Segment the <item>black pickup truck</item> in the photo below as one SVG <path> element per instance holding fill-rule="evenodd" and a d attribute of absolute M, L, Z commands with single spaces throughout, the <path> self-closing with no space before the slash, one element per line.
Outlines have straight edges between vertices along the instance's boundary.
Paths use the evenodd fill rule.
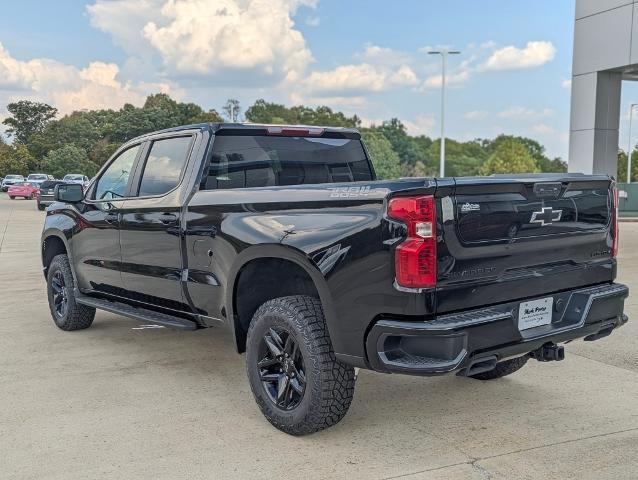
<path fill-rule="evenodd" d="M 608 176 L 573 174 L 518 175 L 464 178 L 413 178 L 379 181 L 356 129 L 238 124 L 200 124 L 153 133 L 129 141 L 116 152 L 83 193 L 81 185 L 56 185 L 55 203 L 47 208 L 41 251 L 52 319 L 63 331 L 90 327 L 98 308 L 146 322 L 190 331 L 219 325 L 232 331 L 238 353 L 246 352 L 247 374 L 255 398 L 264 415 L 276 427 L 290 434 L 307 434 L 335 424 L 346 414 L 354 393 L 355 367 L 415 375 L 457 374 L 484 380 L 502 377 L 520 369 L 531 358 L 545 362 L 564 358 L 563 344 L 576 339 L 597 340 L 628 321 L 622 310 L 629 289 L 615 282 L 618 238 L 615 187 Z"/>

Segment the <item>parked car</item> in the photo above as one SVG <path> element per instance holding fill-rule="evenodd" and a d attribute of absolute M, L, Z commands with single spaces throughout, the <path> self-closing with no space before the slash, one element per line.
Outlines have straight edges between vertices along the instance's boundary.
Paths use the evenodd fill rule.
<path fill-rule="evenodd" d="M 70 183 L 79 184 L 83 185 L 86 189 L 89 183 L 89 179 L 86 175 L 78 174 L 68 174 L 63 177 L 63 181 L 66 183 Z"/>
<path fill-rule="evenodd" d="M 20 182 L 24 182 L 25 180 L 24 176 L 20 175 L 19 175 L 10 174 L 5 176 L 3 180 L 2 179 L 1 190 L 6 193 L 10 186 L 16 183 Z"/>
<path fill-rule="evenodd" d="M 29 174 L 26 180 L 27 181 L 36 186 L 38 186 L 43 182 L 47 180 L 52 180 L 55 178 L 51 175 L 43 174 L 39 173 L 35 173 L 33 174 Z"/>
<path fill-rule="evenodd" d="M 9 198 L 13 200 L 17 197 L 22 197 L 26 199 L 33 199 L 38 193 L 38 187 L 30 182 L 19 182 L 12 185 L 8 188 L 8 192 Z"/>
<path fill-rule="evenodd" d="M 46 207 L 54 202 L 54 192 L 55 186 L 60 184 L 64 184 L 65 182 L 61 180 L 46 180 L 41 184 L 36 198 L 37 200 L 37 206 L 38 210 L 44 210 Z"/>
<path fill-rule="evenodd" d="M 354 367 L 397 373 L 427 376 L 453 373 L 482 380 L 498 379 L 521 369 L 529 360 L 552 361 L 564 359 L 564 343 L 577 339 L 599 340 L 628 321 L 623 312 L 628 288 L 616 282 L 618 238 L 617 196 L 613 180 L 603 175 L 564 174 L 508 175 L 460 178 L 412 178 L 379 181 L 356 129 L 226 124 L 205 124 L 164 130 L 128 141 L 103 167 L 85 194 L 79 185 L 57 185 L 56 204 L 46 211 L 41 250 L 52 320 L 62 331 L 89 328 L 98 308 L 146 322 L 189 331 L 218 325 L 228 328 L 238 352 L 245 352 L 250 388 L 265 417 L 279 430 L 300 436 L 338 423 L 351 405 L 355 384 Z"/>

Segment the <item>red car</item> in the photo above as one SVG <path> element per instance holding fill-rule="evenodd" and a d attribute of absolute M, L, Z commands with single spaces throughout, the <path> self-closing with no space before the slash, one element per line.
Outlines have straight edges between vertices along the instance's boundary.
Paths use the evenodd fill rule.
<path fill-rule="evenodd" d="M 22 197 L 26 199 L 31 199 L 35 198 L 39 191 L 39 188 L 28 182 L 19 182 L 9 187 L 8 192 L 9 198 L 13 200 L 16 197 Z"/>

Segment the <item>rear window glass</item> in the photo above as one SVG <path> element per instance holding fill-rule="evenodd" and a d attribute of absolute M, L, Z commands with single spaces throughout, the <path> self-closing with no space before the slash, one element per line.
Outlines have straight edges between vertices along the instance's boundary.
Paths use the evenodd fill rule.
<path fill-rule="evenodd" d="M 182 169 L 187 159 L 192 137 L 183 137 L 171 138 L 154 141 L 144 168 L 138 195 L 143 196 L 160 195 L 166 193 L 174 188 L 179 182 Z"/>
<path fill-rule="evenodd" d="M 240 136 L 217 136 L 214 141 L 212 159 L 203 189 L 227 189 L 271 186 L 363 181 L 372 180 L 372 173 L 360 140 L 343 138 L 283 137 L 273 136 L 244 135 Z"/>

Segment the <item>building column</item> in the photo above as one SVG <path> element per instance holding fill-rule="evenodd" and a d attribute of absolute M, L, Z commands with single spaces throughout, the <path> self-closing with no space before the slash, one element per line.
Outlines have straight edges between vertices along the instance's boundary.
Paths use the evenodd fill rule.
<path fill-rule="evenodd" d="M 574 76 L 572 80 L 571 115 L 569 155 L 568 172 L 580 172 L 588 174 L 606 174 L 617 178 L 617 160 L 619 139 L 620 107 L 622 72 L 595 72 Z"/>

